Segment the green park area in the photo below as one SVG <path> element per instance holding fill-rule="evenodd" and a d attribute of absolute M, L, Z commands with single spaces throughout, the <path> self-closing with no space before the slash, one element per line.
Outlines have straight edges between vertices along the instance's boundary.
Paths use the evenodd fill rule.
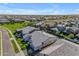
<path fill-rule="evenodd" d="M 28 26 L 32 26 L 33 24 L 33 22 L 29 22 L 28 21 L 24 22 L 20 22 L 10 23 L 11 22 L 7 23 L 4 23 L 0 24 L 0 26 L 6 27 L 7 28 L 13 32 L 11 33 L 14 33 L 16 29 L 22 28 Z"/>

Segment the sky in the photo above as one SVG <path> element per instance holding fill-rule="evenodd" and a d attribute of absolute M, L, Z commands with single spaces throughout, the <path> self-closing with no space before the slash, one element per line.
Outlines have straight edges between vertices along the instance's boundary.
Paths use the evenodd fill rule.
<path fill-rule="evenodd" d="M 61 14 L 79 14 L 79 3 L 0 3 L 0 14 L 19 14 L 32 15 L 48 15 Z"/>

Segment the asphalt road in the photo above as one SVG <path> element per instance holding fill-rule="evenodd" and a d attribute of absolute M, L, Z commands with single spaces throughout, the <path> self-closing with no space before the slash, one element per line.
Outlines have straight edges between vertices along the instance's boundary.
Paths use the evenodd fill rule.
<path fill-rule="evenodd" d="M 13 48 L 11 44 L 10 38 L 7 31 L 2 29 L 0 29 L 0 32 L 2 32 L 2 49 L 3 49 L 1 53 L 0 51 L 0 55 L 1 54 L 4 56 L 14 56 L 15 54 Z M 1 42 L 1 38 L 0 40 Z"/>
<path fill-rule="evenodd" d="M 1 47 L 1 43 L 2 45 L 1 41 L 1 37 L 2 33 L 0 31 L 0 57 L 1 55 L 1 49 L 2 51 Z"/>

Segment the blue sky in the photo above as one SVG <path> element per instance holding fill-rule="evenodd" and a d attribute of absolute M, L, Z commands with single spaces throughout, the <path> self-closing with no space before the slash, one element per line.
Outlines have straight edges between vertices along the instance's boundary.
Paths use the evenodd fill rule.
<path fill-rule="evenodd" d="M 79 3 L 0 3 L 0 14 L 23 14 L 34 15 L 32 14 L 37 15 L 46 15 L 59 14 L 79 14 Z"/>

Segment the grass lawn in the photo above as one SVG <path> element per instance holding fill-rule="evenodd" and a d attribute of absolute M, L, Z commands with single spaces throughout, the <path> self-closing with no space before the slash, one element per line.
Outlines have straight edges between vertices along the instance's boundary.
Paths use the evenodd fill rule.
<path fill-rule="evenodd" d="M 13 46 L 16 54 L 17 53 L 19 52 L 19 50 L 15 42 L 13 41 L 15 40 L 11 40 Z"/>
<path fill-rule="evenodd" d="M 1 24 L 0 25 L 6 27 L 12 31 L 14 33 L 16 29 L 22 28 L 28 26 L 29 25 L 33 25 L 33 23 L 31 22 L 19 22 L 15 23 L 9 23 L 5 24 L 7 23 Z"/>

